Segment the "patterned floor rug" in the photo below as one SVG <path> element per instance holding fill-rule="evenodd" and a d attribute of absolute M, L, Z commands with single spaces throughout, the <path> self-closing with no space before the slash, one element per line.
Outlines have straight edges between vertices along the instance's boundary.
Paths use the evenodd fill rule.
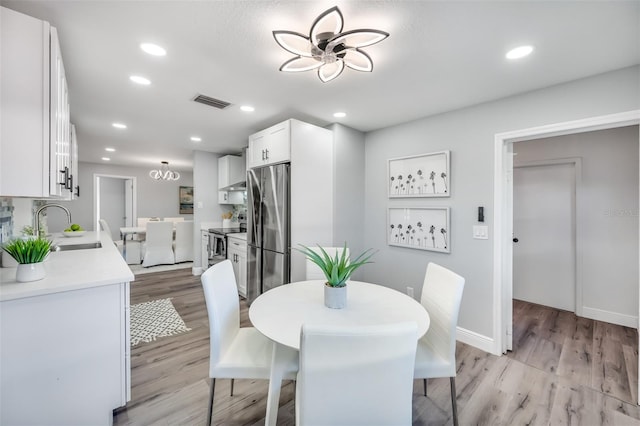
<path fill-rule="evenodd" d="M 166 298 L 138 304 L 132 305 L 130 309 L 130 316 L 131 326 L 130 330 L 131 338 L 131 346 L 135 346 L 141 342 L 149 342 L 154 341 L 159 337 L 163 337 L 170 336 L 185 332 L 190 331 L 174 307 L 169 298 Z"/>

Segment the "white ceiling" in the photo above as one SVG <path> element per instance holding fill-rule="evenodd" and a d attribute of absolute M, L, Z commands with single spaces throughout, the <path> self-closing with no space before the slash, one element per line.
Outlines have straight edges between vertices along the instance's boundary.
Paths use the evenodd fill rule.
<path fill-rule="evenodd" d="M 193 148 L 220 153 L 238 153 L 247 143 L 248 135 L 290 117 L 321 125 L 337 121 L 364 132 L 640 63 L 640 1 L 409 1 L 389 0 L 281 1 L 251 0 L 197 1 L 1 0 L 2 5 L 50 22 L 58 30 L 70 93 L 72 122 L 77 126 L 80 161 L 101 162 L 106 146 L 117 148 L 110 163 L 148 167 L 167 159 L 175 169 L 188 170 L 192 165 Z M 320 13 L 337 4 L 345 17 L 345 29 L 374 28 L 390 32 L 390 38 L 364 49 L 374 60 L 373 73 L 363 73 L 347 69 L 336 80 L 323 84 L 313 72 L 290 74 L 278 71 L 281 64 L 292 56 L 278 46 L 270 33 L 277 29 L 308 33 L 311 23 Z M 535 45 L 534 54 L 514 63 L 503 58 L 508 49 L 524 44 Z M 231 106 L 221 111 L 191 101 L 199 93 L 230 102 Z M 168 49 L 165 57 L 152 57 L 139 50 L 142 42 L 154 42 Z M 131 74 L 145 75 L 153 83 L 143 88 L 128 81 Z M 240 112 L 239 107 L 248 103 L 256 108 L 254 113 Z M 124 132 L 110 126 L 116 120 L 129 126 Z M 338 110 L 348 113 L 346 118 L 336 119 L 331 115 Z M 204 140 L 197 145 L 188 139 L 195 134 Z"/>

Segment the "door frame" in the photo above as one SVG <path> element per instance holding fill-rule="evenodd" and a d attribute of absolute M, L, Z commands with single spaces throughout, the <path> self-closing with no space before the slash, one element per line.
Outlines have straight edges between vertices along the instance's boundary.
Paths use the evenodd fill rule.
<path fill-rule="evenodd" d="M 101 230 L 99 222 L 100 218 L 100 189 L 99 178 L 111 178 L 127 180 L 132 180 L 132 200 L 131 205 L 132 223 L 135 223 L 137 218 L 137 178 L 133 176 L 114 175 L 101 173 L 94 173 L 93 178 L 93 189 L 94 209 L 93 214 L 95 222 L 93 227 L 97 231 Z M 125 199 L 125 206 L 127 204 Z"/>
<path fill-rule="evenodd" d="M 513 287 L 512 278 L 513 257 L 512 251 L 513 215 L 513 143 L 528 140 L 532 140 L 570 134 L 574 134 L 640 124 L 640 109 L 613 114 L 605 115 L 495 134 L 494 140 L 494 224 L 493 281 L 493 301 L 494 309 L 493 316 L 494 354 L 506 353 L 507 343 L 512 322 L 512 301 L 506 297 L 511 296 Z M 638 260 L 640 266 L 640 256 Z M 640 233 L 638 237 L 640 242 Z"/>
<path fill-rule="evenodd" d="M 575 306 L 574 311 L 576 315 L 583 316 L 583 299 L 582 246 L 583 226 L 584 220 L 583 216 L 584 208 L 582 196 L 582 159 L 578 157 L 568 157 L 564 158 L 549 159 L 521 162 L 514 161 L 513 168 L 519 168 L 543 166 L 564 165 L 574 165 L 574 185 L 575 193 L 573 241 L 575 258 L 574 257 L 575 297 Z M 512 331 L 513 319 L 511 314 L 511 320 L 507 325 L 511 332 L 506 335 L 506 342 L 507 350 L 512 350 Z M 512 295 L 505 294 L 505 297 L 513 300 L 513 285 L 509 288 L 504 288 L 505 292 L 510 292 Z M 513 197 L 513 182 L 511 182 L 511 193 Z M 513 209 L 511 215 L 513 224 Z"/>

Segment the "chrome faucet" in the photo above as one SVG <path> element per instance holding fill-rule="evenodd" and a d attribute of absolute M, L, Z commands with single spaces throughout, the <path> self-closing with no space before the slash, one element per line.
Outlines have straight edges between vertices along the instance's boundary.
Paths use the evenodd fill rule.
<path fill-rule="evenodd" d="M 49 207 L 57 207 L 65 211 L 68 221 L 69 226 L 71 225 L 72 221 L 70 212 L 67 208 L 62 205 L 58 204 L 46 204 L 37 209 L 35 213 L 35 235 L 38 239 L 40 236 L 40 225 L 39 216 L 42 211 Z"/>

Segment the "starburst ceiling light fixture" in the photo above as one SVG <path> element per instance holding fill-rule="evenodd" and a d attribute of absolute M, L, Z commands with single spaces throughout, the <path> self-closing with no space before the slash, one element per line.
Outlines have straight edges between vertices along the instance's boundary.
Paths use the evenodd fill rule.
<path fill-rule="evenodd" d="M 373 63 L 370 57 L 361 49 L 379 42 L 387 38 L 389 34 L 381 30 L 369 29 L 362 29 L 343 31 L 344 24 L 342 12 L 335 6 L 321 14 L 312 24 L 309 36 L 291 31 L 273 31 L 273 35 L 276 41 L 282 48 L 296 56 L 286 62 L 280 67 L 280 71 L 289 72 L 300 72 L 318 69 L 318 76 L 323 83 L 333 80 L 341 74 L 345 66 L 358 71 L 369 72 L 373 71 Z"/>
<path fill-rule="evenodd" d="M 157 180 L 166 180 L 171 181 L 180 179 L 180 174 L 177 172 L 169 169 L 169 163 L 166 161 L 162 161 L 160 169 L 155 169 L 150 171 L 149 174 L 150 177 Z"/>

